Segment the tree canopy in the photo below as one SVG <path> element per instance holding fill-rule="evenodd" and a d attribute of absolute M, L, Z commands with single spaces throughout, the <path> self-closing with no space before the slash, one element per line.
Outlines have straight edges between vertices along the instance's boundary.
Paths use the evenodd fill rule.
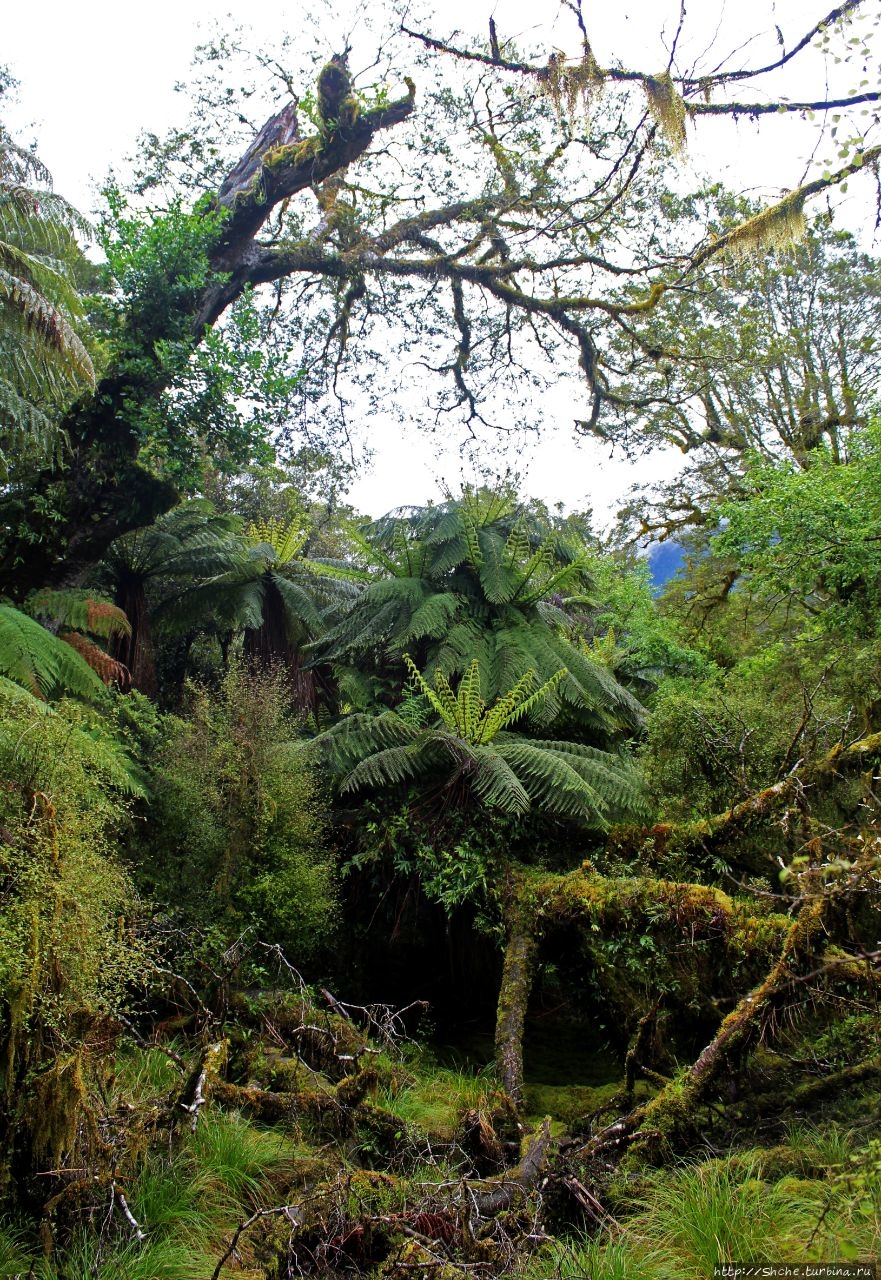
<path fill-rule="evenodd" d="M 878 100 L 874 88 L 830 100 L 754 102 L 740 93 L 773 71 L 783 72 L 816 41 L 827 42 L 831 56 L 871 57 L 859 25 L 863 0 L 849 0 L 811 21 L 768 63 L 682 69 L 676 61 L 684 16 L 663 72 L 596 63 L 579 3 L 570 5 L 575 57 L 552 52 L 530 60 L 496 33 L 495 44 L 460 47 L 400 23 L 393 60 L 383 53 L 384 82 L 359 91 L 343 55 L 330 59 L 316 80 L 297 83 L 270 60 L 264 68 L 286 100 L 249 142 L 241 158 L 224 169 L 216 130 L 235 113 L 222 84 L 200 98 L 197 127 L 178 136 L 176 148 L 157 142 L 144 166 L 143 190 L 174 182 L 175 162 L 193 166 L 184 186 L 146 217 L 131 220 L 124 200 L 112 200 L 104 239 L 116 284 L 111 359 L 96 393 L 81 400 L 62 421 L 69 447 L 62 473 L 47 473 L 36 484 L 38 504 L 13 481 L 2 503 L 8 532 L 2 564 L 9 587 L 77 574 L 120 534 L 167 509 L 195 478 L 161 465 L 162 455 L 192 453 L 200 427 L 191 419 L 161 424 L 156 412 L 192 373 L 192 353 L 227 309 L 253 287 L 272 286 L 287 305 L 288 334 L 306 368 L 343 404 L 351 378 L 366 368 L 367 393 L 379 373 L 372 353 L 392 335 L 402 352 L 420 345 L 413 388 L 431 397 L 440 421 L 507 426 L 524 384 L 558 377 L 561 368 L 580 372 L 583 408 L 574 412 L 579 430 L 606 432 L 620 415 L 637 423 L 669 401 L 666 381 L 642 377 L 646 369 L 677 358 L 675 331 L 658 346 L 654 312 L 690 293 L 706 264 L 801 232 L 805 202 L 873 165 L 878 153 L 865 128 L 840 125 L 841 164 L 796 187 L 779 202 L 718 232 L 658 197 L 676 189 L 675 157 L 685 143 L 687 122 L 704 116 L 833 111 L 846 119 Z M 229 39 L 203 51 L 212 70 L 236 53 Z M 410 71 L 424 79 L 420 100 Z"/>

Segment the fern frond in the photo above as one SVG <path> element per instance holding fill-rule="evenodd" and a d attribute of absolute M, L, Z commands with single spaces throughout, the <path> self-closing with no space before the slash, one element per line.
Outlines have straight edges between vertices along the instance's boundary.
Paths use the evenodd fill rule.
<path fill-rule="evenodd" d="M 342 793 L 367 787 L 379 789 L 384 787 L 404 784 L 418 778 L 424 771 L 426 763 L 425 752 L 426 742 L 388 748 L 377 752 L 362 760 L 343 780 L 340 785 Z"/>
<path fill-rule="evenodd" d="M 406 625 L 406 631 L 399 638 L 405 643 L 426 638 L 441 638 L 446 634 L 459 608 L 459 599 L 453 593 L 438 593 L 428 597 L 416 608 Z"/>
<path fill-rule="evenodd" d="M 572 818 L 603 828 L 608 825 L 606 817 L 608 805 L 604 797 L 574 764 L 573 760 L 567 759 L 561 752 L 540 747 L 525 739 L 517 741 L 497 740 L 496 750 L 523 780 L 523 784 L 532 801 L 545 811 Z"/>
<path fill-rule="evenodd" d="M 509 764 L 494 748 L 484 744 L 478 744 L 474 749 L 472 759 L 473 767 L 468 776 L 471 788 L 481 801 L 489 807 L 511 814 L 525 813 L 531 806 L 530 795 Z"/>
<path fill-rule="evenodd" d="M 436 713 L 450 729 L 456 729 L 457 703 L 448 683 L 441 673 L 436 676 L 434 689 L 430 686 L 418 669 L 409 654 L 403 653 L 402 659 L 408 671 L 412 687 L 425 697 Z"/>
<path fill-rule="evenodd" d="M 310 530 L 303 527 L 302 522 L 295 517 L 287 521 L 272 517 L 268 520 L 251 522 L 245 529 L 245 540 L 251 548 L 268 547 L 272 553 L 271 561 L 281 566 L 290 564 L 308 540 Z"/>
<path fill-rule="evenodd" d="M 0 673 L 36 696 L 48 699 L 67 693 L 87 699 L 96 700 L 105 696 L 104 686 L 98 676 L 79 654 L 26 614 L 7 604 L 0 604 Z"/>
<path fill-rule="evenodd" d="M 78 632 L 64 631 L 59 633 L 58 639 L 72 648 L 99 677 L 105 686 L 116 685 L 123 694 L 131 689 L 131 673 L 124 664 L 114 659 L 88 637 Z"/>
<path fill-rule="evenodd" d="M 131 635 L 131 625 L 124 611 L 110 601 L 84 589 L 67 589 L 59 590 L 43 589 L 31 595 L 25 603 L 25 609 L 30 615 L 39 619 L 46 619 L 57 627 L 84 632 L 102 639 Z"/>
<path fill-rule="evenodd" d="M 322 629 L 321 617 L 309 591 L 296 581 L 280 572 L 271 572 L 268 576 L 282 600 L 286 613 L 286 624 L 290 634 L 299 624 L 303 624 L 314 635 Z"/>
<path fill-rule="evenodd" d="M 485 733 L 485 716 L 486 706 L 482 698 L 479 662 L 475 658 L 460 681 L 456 703 L 456 721 L 460 736 L 473 743 L 481 741 Z M 437 682 L 444 678 L 438 674 Z"/>

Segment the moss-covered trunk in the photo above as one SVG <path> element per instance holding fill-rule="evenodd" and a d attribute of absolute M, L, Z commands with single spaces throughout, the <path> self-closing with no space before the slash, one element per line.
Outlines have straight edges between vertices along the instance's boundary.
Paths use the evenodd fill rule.
<path fill-rule="evenodd" d="M 532 987 L 538 943 L 533 930 L 521 914 L 517 913 L 510 922 L 497 1010 L 495 1042 L 497 1067 L 502 1084 L 515 1106 L 521 1108 L 523 1100 L 523 1033 L 528 1002 Z"/>

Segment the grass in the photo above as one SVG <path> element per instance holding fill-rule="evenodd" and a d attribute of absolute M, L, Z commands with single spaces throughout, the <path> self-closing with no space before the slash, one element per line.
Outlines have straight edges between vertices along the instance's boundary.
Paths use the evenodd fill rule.
<path fill-rule="evenodd" d="M 26 1240 L 25 1233 L 9 1221 L 0 1221 L 0 1277 L 12 1277 L 26 1274 L 29 1264 L 26 1251 Z"/>
<path fill-rule="evenodd" d="M 279 1199 L 279 1184 L 288 1181 L 295 1171 L 296 1153 L 290 1138 L 283 1131 L 258 1127 L 235 1112 L 203 1115 L 188 1147 L 189 1156 L 193 1162 L 202 1205 L 223 1212 L 229 1208 L 252 1207 Z"/>
<path fill-rule="evenodd" d="M 753 1162 L 743 1157 L 687 1164 L 656 1177 L 645 1192 L 640 1208 L 616 1229 L 598 1238 L 553 1242 L 524 1268 L 523 1280 L 584 1280 L 705 1280 L 716 1264 L 735 1261 L 755 1263 L 875 1259 L 881 1244 L 881 1177 L 871 1172 L 862 1178 L 806 1179 L 787 1177 L 773 1183 L 761 1180 L 761 1152 L 756 1152 Z M 851 1135 L 821 1134 L 826 1154 L 837 1156 Z"/>
<path fill-rule="evenodd" d="M 855 1145 L 855 1136 L 852 1130 L 836 1125 L 820 1125 L 801 1120 L 788 1121 L 785 1131 L 785 1145 L 805 1158 L 806 1164 L 818 1169 L 836 1169 L 845 1167 L 853 1153 Z"/>
<path fill-rule="evenodd" d="M 145 1102 L 167 1092 L 176 1086 L 180 1087 L 186 1077 L 167 1054 L 154 1047 L 141 1048 L 131 1045 L 122 1049 L 116 1060 L 116 1090 L 133 1105 Z M 174 1052 L 175 1046 L 173 1041 L 168 1047 Z"/>
<path fill-rule="evenodd" d="M 42 1257 L 23 1261 L 21 1269 L 18 1273 L 6 1270 L 0 1273 L 10 1277 L 15 1274 L 33 1280 L 204 1280 L 213 1270 L 216 1260 L 211 1253 L 195 1249 L 192 1244 L 166 1239 L 122 1243 L 105 1239 L 93 1234 L 76 1236 L 59 1261 Z"/>
<path fill-rule="evenodd" d="M 435 1137 L 448 1140 L 454 1136 L 464 1113 L 471 1109 L 487 1109 L 498 1087 L 487 1069 L 478 1072 L 462 1069 L 424 1065 L 417 1075 L 407 1076 L 403 1083 L 387 1083 L 377 1096 L 376 1103 L 396 1116 L 404 1123 Z"/>

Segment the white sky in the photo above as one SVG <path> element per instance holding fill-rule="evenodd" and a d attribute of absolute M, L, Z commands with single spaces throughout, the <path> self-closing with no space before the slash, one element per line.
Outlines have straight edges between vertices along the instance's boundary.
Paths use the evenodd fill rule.
<path fill-rule="evenodd" d="M 188 78 L 192 49 L 224 17 L 253 26 L 257 41 L 268 51 L 281 30 L 297 31 L 302 20 L 302 4 L 267 0 L 154 0 L 148 4 L 126 4 L 124 0 L 47 0 L 39 5 L 9 0 L 3 18 L 2 60 L 20 82 L 20 102 L 5 120 L 21 142 L 36 141 L 40 157 L 54 175 L 56 189 L 85 212 L 94 207 L 96 190 L 111 166 L 122 170 L 142 128 L 158 134 L 186 117 L 186 105 L 173 85 Z M 674 473 L 679 455 L 634 468 L 594 442 L 573 442 L 569 407 L 564 395 L 546 400 L 547 430 L 541 444 L 511 460 L 529 494 L 572 507 L 593 506 L 599 518 L 613 511 L 631 483 Z M 818 129 L 795 118 L 769 118 L 760 127 L 703 118 L 693 136 L 688 163 L 694 173 L 710 173 L 738 189 L 773 196 L 801 181 L 807 157 L 817 141 Z M 832 5 L 810 0 L 689 0 L 684 49 L 698 55 L 713 39 L 720 56 L 750 41 L 741 62 L 770 61 L 778 50 L 773 35 L 756 36 L 778 23 L 789 46 Z M 419 502 L 438 494 L 438 479 L 455 485 L 462 471 L 457 453 L 414 433 L 402 440 L 400 426 L 374 418 L 367 426 L 376 457 L 371 474 L 360 477 L 349 498 L 374 515 L 402 502 Z M 616 60 L 645 71 L 657 71 L 666 61 L 658 33 L 675 30 L 679 6 L 671 0 L 619 0 L 615 4 L 584 0 L 585 18 L 600 65 Z M 576 28 L 557 0 L 446 0 L 433 5 L 432 33 L 447 37 L 456 26 L 483 31 L 493 11 L 501 39 L 516 36 L 521 44 L 577 50 Z M 823 70 L 818 56 L 810 52 L 797 79 L 791 77 L 782 91 L 797 100 L 824 95 Z M 872 218 L 870 183 L 852 183 L 841 212 L 846 223 L 858 232 Z M 844 91 L 856 84 L 857 71 L 842 67 Z M 868 0 L 872 17 L 878 13 L 879 0 Z M 752 101 L 761 98 L 761 90 L 747 90 Z"/>

